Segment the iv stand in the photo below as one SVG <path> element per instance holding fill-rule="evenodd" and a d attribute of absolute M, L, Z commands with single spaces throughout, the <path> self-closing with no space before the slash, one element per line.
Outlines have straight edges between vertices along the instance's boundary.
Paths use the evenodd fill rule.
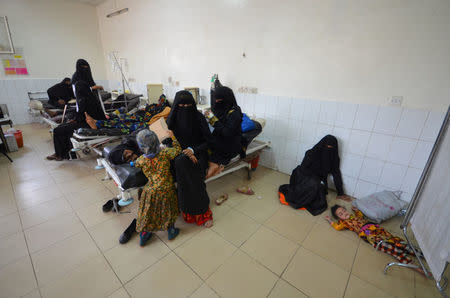
<path fill-rule="evenodd" d="M 126 96 L 125 89 L 126 91 L 125 84 L 127 85 L 129 91 L 132 92 L 128 82 L 126 78 L 121 65 L 118 60 L 114 51 L 111 52 L 111 53 L 115 63 L 119 69 L 121 74 L 122 85 L 123 93 L 125 104 L 126 109 L 128 112 L 128 102 Z"/>

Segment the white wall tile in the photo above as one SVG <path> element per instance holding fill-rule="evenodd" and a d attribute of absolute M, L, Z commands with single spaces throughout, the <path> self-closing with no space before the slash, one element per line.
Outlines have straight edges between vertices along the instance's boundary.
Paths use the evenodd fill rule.
<path fill-rule="evenodd" d="M 337 110 L 338 103 L 336 102 L 321 101 L 320 106 L 319 123 L 330 125 L 333 126 L 336 118 Z"/>
<path fill-rule="evenodd" d="M 298 99 L 294 98 L 291 103 L 291 107 L 289 115 L 290 120 L 291 119 L 295 119 L 301 121 L 303 120 L 303 116 L 305 103 L 305 100 L 301 99 Z"/>
<path fill-rule="evenodd" d="M 401 190 L 408 193 L 414 193 L 415 190 L 419 180 L 422 173 L 422 170 L 417 169 L 413 168 L 409 167 L 411 168 L 408 168 L 401 187 Z"/>
<path fill-rule="evenodd" d="M 297 165 L 295 160 L 285 158 L 281 161 L 280 170 L 282 172 L 286 174 L 290 175 Z"/>
<path fill-rule="evenodd" d="M 365 155 L 370 138 L 370 133 L 365 131 L 353 130 L 352 129 L 349 140 L 348 149 L 349 152 L 354 154 Z"/>
<path fill-rule="evenodd" d="M 443 121 L 446 115 L 442 112 L 431 111 L 429 114 L 427 119 L 424 125 L 420 138 L 422 140 L 430 142 L 435 142 L 437 136 L 442 125 Z"/>
<path fill-rule="evenodd" d="M 379 180 L 384 166 L 384 161 L 377 160 L 369 158 L 365 158 L 363 162 L 361 170 L 359 175 L 359 179 L 370 182 L 374 183 L 378 183 Z"/>
<path fill-rule="evenodd" d="M 274 168 L 275 161 L 274 158 L 274 152 L 271 150 L 263 150 L 261 153 L 260 157 L 260 161 L 261 165 L 262 165 L 269 168 Z"/>
<path fill-rule="evenodd" d="M 378 114 L 375 123 L 373 131 L 378 133 L 387 134 L 395 134 L 401 115 L 403 109 L 400 108 L 385 106 L 379 108 Z"/>
<path fill-rule="evenodd" d="M 339 153 L 341 154 L 348 151 L 348 143 L 350 136 L 351 130 L 347 128 L 338 127 L 334 127 L 332 135 L 333 134 L 338 140 L 338 145 Z"/>
<path fill-rule="evenodd" d="M 411 200 L 413 195 L 412 193 L 407 193 L 403 192 L 400 197 L 401 200 L 407 202 L 408 204 Z"/>
<path fill-rule="evenodd" d="M 343 154 L 345 155 L 341 155 L 341 161 L 340 168 L 342 173 L 347 176 L 355 178 L 358 178 L 359 176 L 364 158 L 360 156 L 352 154 Z"/>
<path fill-rule="evenodd" d="M 287 136 L 286 134 L 287 139 L 300 141 L 301 137 L 301 130 L 302 122 L 298 120 L 293 119 L 289 119 L 288 123 L 287 132 Z"/>
<path fill-rule="evenodd" d="M 266 96 L 266 101 L 265 99 L 266 104 L 265 109 L 265 114 L 268 115 L 273 116 L 277 116 L 278 106 L 277 108 L 278 101 L 277 97 L 273 96 Z"/>
<path fill-rule="evenodd" d="M 386 160 L 387 155 L 389 151 L 391 143 L 392 143 L 393 137 L 388 135 L 373 133 L 371 136 L 368 146 L 366 154 L 366 156 L 380 160 Z"/>
<path fill-rule="evenodd" d="M 310 100 L 306 100 L 304 106 L 303 120 L 306 121 L 316 122 L 317 123 L 318 121 L 320 109 L 320 101 Z"/>
<path fill-rule="evenodd" d="M 387 162 L 385 165 L 383 170 L 381 176 L 379 183 L 380 185 L 385 186 L 392 189 L 399 190 L 401 186 L 407 170 L 407 167 L 405 166 L 393 164 Z"/>
<path fill-rule="evenodd" d="M 302 162 L 307 150 L 311 149 L 311 147 L 309 147 L 304 143 L 300 142 L 297 153 L 297 164 L 301 164 L 301 162 Z"/>
<path fill-rule="evenodd" d="M 275 120 L 274 134 L 277 136 L 282 136 L 287 137 L 289 123 L 287 118 L 282 118 L 277 116 L 277 117 L 274 118 Z"/>
<path fill-rule="evenodd" d="M 292 141 L 288 140 L 286 143 L 284 153 L 284 157 L 295 161 L 297 160 L 297 156 L 300 143 L 301 142 L 296 141 Z"/>
<path fill-rule="evenodd" d="M 264 96 L 260 95 L 256 95 L 254 101 L 255 99 L 255 106 L 254 111 L 256 116 L 260 117 L 264 117 L 265 113 L 266 104 L 266 100 Z"/>
<path fill-rule="evenodd" d="M 415 149 L 415 151 L 413 155 L 409 165 L 414 168 L 423 169 L 428 159 L 432 149 L 433 145 L 433 143 L 429 142 L 419 141 Z"/>
<path fill-rule="evenodd" d="M 358 180 L 354 178 L 345 175 L 344 174 L 342 178 L 343 180 L 343 185 L 345 194 L 352 196 L 353 196 Z"/>
<path fill-rule="evenodd" d="M 371 105 L 359 104 L 356 113 L 355 118 L 353 124 L 353 128 L 355 129 L 368 131 L 372 131 L 373 129 L 376 118 L 378 111 L 378 106 Z"/>
<path fill-rule="evenodd" d="M 338 127 L 348 128 L 352 128 L 357 108 L 357 104 L 347 103 L 338 103 L 336 116 L 335 123 L 334 125 Z"/>
<path fill-rule="evenodd" d="M 302 122 L 301 133 L 301 142 L 306 144 L 308 147 L 312 147 L 316 142 L 315 143 L 316 138 L 317 124 L 316 122 L 304 121 Z"/>
<path fill-rule="evenodd" d="M 362 198 L 375 192 L 376 190 L 377 185 L 372 183 L 367 182 L 360 180 L 358 180 L 358 181 L 355 188 L 354 195 L 357 198 Z"/>
<path fill-rule="evenodd" d="M 282 118 L 288 119 L 290 114 L 292 100 L 291 98 L 283 97 L 278 97 L 277 101 L 276 112 L 277 116 L 284 117 Z"/>
<path fill-rule="evenodd" d="M 418 141 L 410 139 L 405 138 L 401 138 L 395 137 L 392 142 L 388 155 L 387 160 L 390 162 L 396 163 L 404 165 L 409 165 L 415 149 L 416 145 Z"/>
<path fill-rule="evenodd" d="M 317 126 L 316 135 L 316 139 L 315 137 L 316 142 L 319 142 L 325 136 L 333 133 L 333 126 L 319 123 Z"/>
<path fill-rule="evenodd" d="M 423 110 L 407 109 L 403 109 L 399 124 L 397 128 L 396 133 L 398 136 L 410 138 L 414 139 L 418 139 L 420 137 L 428 112 Z"/>

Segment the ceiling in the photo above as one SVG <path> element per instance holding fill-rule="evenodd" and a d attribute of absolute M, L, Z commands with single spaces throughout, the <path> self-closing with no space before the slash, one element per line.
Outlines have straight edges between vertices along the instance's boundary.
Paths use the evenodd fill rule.
<path fill-rule="evenodd" d="M 95 6 L 101 3 L 107 1 L 105 0 L 70 0 L 72 1 L 88 4 Z"/>

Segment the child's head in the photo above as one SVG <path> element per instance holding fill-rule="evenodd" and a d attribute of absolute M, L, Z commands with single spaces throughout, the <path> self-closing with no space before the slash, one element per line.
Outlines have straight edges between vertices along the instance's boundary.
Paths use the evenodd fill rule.
<path fill-rule="evenodd" d="M 350 218 L 350 214 L 345 207 L 338 205 L 333 205 L 335 206 L 331 207 L 331 213 L 334 218 L 341 220 L 345 220 Z"/>
<path fill-rule="evenodd" d="M 159 153 L 160 149 L 160 143 L 158 138 L 156 134 L 152 131 L 147 129 L 143 129 L 138 133 L 136 137 L 139 147 L 144 154 L 155 154 Z"/>

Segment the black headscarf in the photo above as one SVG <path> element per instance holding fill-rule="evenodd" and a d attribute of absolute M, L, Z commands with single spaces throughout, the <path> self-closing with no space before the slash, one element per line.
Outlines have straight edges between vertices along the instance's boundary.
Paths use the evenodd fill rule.
<path fill-rule="evenodd" d="M 197 109 L 195 101 L 192 95 L 189 91 L 182 90 L 176 93 L 172 108 L 167 120 L 168 128 L 173 131 L 176 138 L 179 141 L 182 148 L 193 147 L 203 142 L 204 142 L 202 127 L 201 122 L 201 117 L 204 117 Z M 179 104 L 192 104 L 188 107 L 179 107 Z"/>
<path fill-rule="evenodd" d="M 61 99 L 67 102 L 68 101 L 74 97 L 72 86 L 66 82 L 70 82 L 70 78 L 65 77 L 60 83 L 59 83 L 53 86 L 47 90 L 47 91 L 49 98 L 49 103 L 53 105 L 58 105 L 57 101 Z"/>
<path fill-rule="evenodd" d="M 301 166 L 304 173 L 308 173 L 313 174 L 317 176 L 323 181 L 327 179 L 328 174 L 332 173 L 336 173 L 339 169 L 340 161 L 338 154 L 338 143 L 337 138 L 331 135 L 327 135 L 319 141 L 314 147 L 306 152 L 305 157 L 303 161 Z"/>
<path fill-rule="evenodd" d="M 72 84 L 75 84 L 74 85 L 79 81 L 85 81 L 88 85 L 90 87 L 95 86 L 96 84 L 93 79 L 90 66 L 88 62 L 86 60 L 82 59 L 78 59 L 76 63 L 76 70 L 72 77 Z"/>
<path fill-rule="evenodd" d="M 215 88 L 214 92 L 214 96 L 211 97 L 211 109 L 215 116 L 220 120 L 224 119 L 229 111 L 235 107 L 237 107 L 237 103 L 233 91 L 228 87 L 223 86 Z M 222 101 L 216 102 L 217 99 L 222 99 Z"/>

